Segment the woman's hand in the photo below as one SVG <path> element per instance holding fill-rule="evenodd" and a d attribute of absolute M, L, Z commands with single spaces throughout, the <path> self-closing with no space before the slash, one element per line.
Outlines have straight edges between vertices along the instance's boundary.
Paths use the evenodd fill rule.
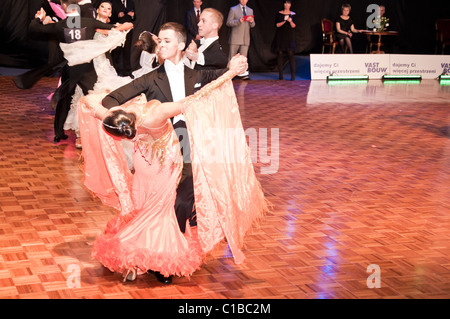
<path fill-rule="evenodd" d="M 45 20 L 46 16 L 46 14 L 45 10 L 41 7 L 39 11 L 37 11 L 36 15 L 35 13 L 35 18 L 39 18 L 41 22 Z"/>

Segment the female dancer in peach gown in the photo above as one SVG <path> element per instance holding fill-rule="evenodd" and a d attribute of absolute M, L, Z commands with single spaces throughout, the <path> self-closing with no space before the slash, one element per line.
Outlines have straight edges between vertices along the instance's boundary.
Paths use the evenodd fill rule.
<path fill-rule="evenodd" d="M 144 94 L 119 107 L 105 110 L 100 102 L 105 94 L 91 94 L 84 98 L 79 109 L 80 127 L 85 165 L 85 185 L 105 203 L 118 209 L 119 213 L 109 221 L 104 233 L 98 236 L 93 245 L 93 256 L 111 271 L 123 273 L 133 280 L 137 274 L 153 270 L 164 276 L 189 276 L 200 267 L 206 255 L 222 240 L 226 238 L 236 263 L 241 263 L 245 258 L 241 250 L 245 235 L 255 220 L 262 216 L 267 206 L 261 187 L 256 178 L 250 158 L 250 151 L 247 144 L 231 79 L 239 72 L 232 69 L 194 94 L 178 102 L 163 103 L 153 100 L 147 103 Z M 191 155 L 198 226 L 190 227 L 188 222 L 184 235 L 179 229 L 174 209 L 174 203 L 183 163 L 178 140 L 169 119 L 181 113 L 185 116 L 191 143 Z M 124 160 L 120 138 L 128 138 L 134 142 L 134 163 L 135 173 L 131 174 Z M 220 149 L 213 146 L 220 144 Z M 246 63 L 247 59 L 240 57 Z"/>

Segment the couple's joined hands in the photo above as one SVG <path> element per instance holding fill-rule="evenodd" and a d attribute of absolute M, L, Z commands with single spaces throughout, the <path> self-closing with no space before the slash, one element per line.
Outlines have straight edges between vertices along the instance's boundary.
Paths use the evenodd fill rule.
<path fill-rule="evenodd" d="M 245 56 L 241 55 L 238 53 L 230 60 L 229 65 L 229 70 L 230 70 L 237 74 L 241 74 L 247 70 L 248 68 L 248 64 L 247 59 Z"/>
<path fill-rule="evenodd" d="M 233 71 L 237 74 L 240 74 L 246 71 L 248 68 L 247 58 L 246 57 L 239 54 L 237 54 L 230 60 L 229 65 L 229 69 Z M 192 40 L 188 47 L 185 51 L 186 56 L 192 61 L 197 61 L 198 59 L 198 50 L 195 42 Z"/>
<path fill-rule="evenodd" d="M 198 59 L 198 51 L 196 43 L 192 40 L 188 47 L 185 51 L 186 56 L 192 61 L 197 61 Z"/>

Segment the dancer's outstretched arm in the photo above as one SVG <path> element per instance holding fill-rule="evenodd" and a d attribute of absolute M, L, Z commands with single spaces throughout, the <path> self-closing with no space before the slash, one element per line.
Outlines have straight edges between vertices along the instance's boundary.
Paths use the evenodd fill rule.
<path fill-rule="evenodd" d="M 110 109 L 105 108 L 102 104 L 97 101 L 91 101 L 90 96 L 89 95 L 82 98 L 82 102 L 89 108 L 94 116 L 103 121 L 108 116 L 118 109 L 134 113 L 136 116 L 136 128 L 141 126 L 148 129 L 159 128 L 166 124 L 168 119 L 173 117 L 182 113 L 182 106 L 183 100 L 176 102 L 170 102 L 162 103 L 156 100 L 151 100 L 144 105 L 131 101 L 121 106 L 117 106 Z M 231 59 L 228 71 L 216 80 L 210 83 L 194 94 L 194 98 L 197 95 L 202 95 L 205 90 L 209 91 L 223 84 L 223 82 L 233 78 L 234 76 L 243 72 L 248 68 L 247 58 L 238 54 Z"/>
<path fill-rule="evenodd" d="M 181 105 L 184 101 L 162 103 L 156 100 L 148 101 L 146 107 L 150 110 L 143 115 L 142 125 L 147 128 L 157 128 L 163 126 L 168 119 L 173 117 L 182 113 Z M 233 78 L 235 75 L 243 73 L 248 67 L 247 58 L 238 54 L 232 58 L 229 65 L 229 69 L 226 73 L 197 92 L 193 95 L 201 94 L 205 90 L 211 90 L 223 84 L 223 80 L 227 80 Z M 130 108 L 126 109 L 130 111 Z"/>

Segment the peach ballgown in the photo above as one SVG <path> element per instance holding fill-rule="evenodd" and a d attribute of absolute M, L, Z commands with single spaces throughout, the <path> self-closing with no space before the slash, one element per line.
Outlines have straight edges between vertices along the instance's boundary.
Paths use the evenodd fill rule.
<path fill-rule="evenodd" d="M 106 230 L 95 239 L 92 255 L 111 271 L 122 272 L 135 267 L 141 273 L 150 270 L 157 271 L 164 275 L 189 276 L 200 267 L 206 255 L 222 240 L 226 238 L 236 263 L 242 263 L 245 257 L 241 250 L 244 243 L 244 236 L 254 222 L 261 217 L 268 208 L 261 186 L 256 178 L 250 158 L 250 150 L 247 144 L 231 79 L 234 75 L 228 72 L 195 94 L 181 101 L 190 139 L 197 221 L 197 228 L 187 225 L 185 234 L 180 231 L 174 209 L 175 197 L 183 162 L 177 137 L 168 119 L 162 136 L 155 140 L 140 126 L 134 141 L 134 160 L 135 173 L 131 174 L 127 165 L 120 140 L 107 134 L 103 129 L 101 121 L 92 116 L 93 111 L 82 102 L 79 108 L 80 130 L 83 148 L 85 185 L 106 204 L 116 208 L 120 212 L 108 222 Z M 92 94 L 88 97 L 91 106 L 100 102 L 104 94 Z M 145 95 L 131 102 L 145 107 Z"/>

